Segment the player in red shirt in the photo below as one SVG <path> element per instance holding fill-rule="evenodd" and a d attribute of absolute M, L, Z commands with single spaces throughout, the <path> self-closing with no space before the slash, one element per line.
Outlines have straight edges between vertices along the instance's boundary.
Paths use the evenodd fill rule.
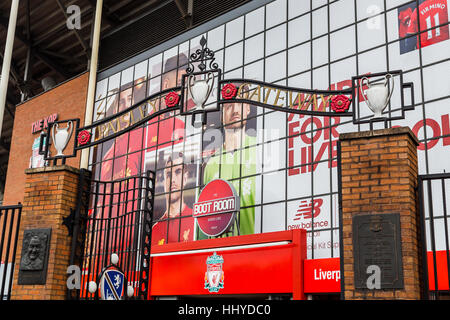
<path fill-rule="evenodd" d="M 176 117 L 172 117 L 165 119 L 160 120 L 158 127 L 158 123 L 147 125 L 147 150 L 152 151 L 156 149 L 156 145 L 158 145 L 158 149 L 162 149 L 171 145 L 171 140 L 175 144 L 180 143 L 185 134 L 185 125 L 184 121 L 175 116 Z"/>
<path fill-rule="evenodd" d="M 407 33 L 409 26 L 412 13 L 413 12 L 411 8 L 409 7 L 400 12 L 398 17 L 399 21 L 399 36 L 400 38 L 404 38 L 407 34 Z"/>
<path fill-rule="evenodd" d="M 146 147 L 149 151 L 156 150 L 155 146 L 158 145 L 158 149 L 170 146 L 170 141 L 174 141 L 174 144 L 178 142 L 180 137 L 184 135 L 184 121 L 176 117 L 173 117 L 174 113 L 172 112 L 167 112 L 156 118 L 152 119 L 147 127 L 147 143 Z M 184 54 L 178 54 L 180 55 L 169 58 L 164 65 L 164 72 L 161 78 L 162 83 L 161 86 L 161 91 L 169 89 L 181 84 L 181 79 L 186 70 L 177 68 L 178 65 L 183 66 L 189 62 Z M 161 110 L 166 108 L 163 100 L 162 99 L 160 108 Z M 157 121 L 159 117 L 159 127 Z"/>
<path fill-rule="evenodd" d="M 114 141 L 108 150 L 104 153 L 101 171 L 101 181 L 107 181 L 114 180 L 138 174 L 141 171 L 140 164 L 135 162 L 131 163 L 130 159 L 138 159 L 134 156 L 125 161 L 126 157 L 122 157 L 128 154 L 130 154 L 137 151 L 142 150 L 142 138 L 143 128 L 139 127 L 129 132 L 124 133 L 114 139 Z M 132 89 L 130 88 L 121 92 L 119 102 L 119 112 L 128 108 L 131 106 L 132 98 Z M 130 120 L 128 115 L 118 118 L 124 128 Z M 114 161 L 114 170 L 112 173 L 113 163 Z M 134 95 L 138 89 L 136 87 Z"/>
<path fill-rule="evenodd" d="M 164 171 L 164 186 L 166 201 L 166 210 L 162 216 L 152 228 L 152 245 L 162 245 L 168 243 L 175 242 L 194 241 L 194 229 L 195 221 L 192 215 L 192 209 L 188 207 L 184 201 L 181 189 L 186 184 L 187 176 L 183 169 L 184 158 L 182 153 L 175 153 L 172 160 L 170 156 L 166 163 L 166 168 Z"/>
<path fill-rule="evenodd" d="M 407 32 L 407 34 L 413 34 L 418 32 L 420 23 L 420 44 L 422 48 L 430 45 L 436 43 L 449 39 L 449 25 L 439 26 L 448 22 L 448 13 L 447 0 L 426 0 L 419 5 L 419 8 L 416 8 L 412 14 Z M 417 43 L 416 48 L 419 47 Z"/>

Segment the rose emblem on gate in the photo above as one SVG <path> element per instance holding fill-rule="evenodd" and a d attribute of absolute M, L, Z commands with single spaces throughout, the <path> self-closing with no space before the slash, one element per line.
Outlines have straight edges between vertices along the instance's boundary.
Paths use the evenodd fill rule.
<path fill-rule="evenodd" d="M 225 85 L 224 86 L 222 89 L 222 97 L 227 100 L 233 99 L 236 95 L 237 93 L 237 89 L 235 85 L 231 83 L 229 83 Z"/>
<path fill-rule="evenodd" d="M 173 107 L 177 105 L 179 101 L 180 97 L 177 93 L 172 91 L 173 92 L 168 93 L 165 98 L 165 103 L 167 107 Z"/>
<path fill-rule="evenodd" d="M 80 132 L 79 133 L 77 138 L 79 145 L 84 145 L 90 142 L 91 136 L 90 132 L 86 131 L 88 130 L 84 130 Z"/>
<path fill-rule="evenodd" d="M 344 112 L 348 110 L 350 105 L 350 99 L 344 95 L 340 95 L 333 97 L 331 100 L 331 109 L 334 111 L 339 113 Z"/>

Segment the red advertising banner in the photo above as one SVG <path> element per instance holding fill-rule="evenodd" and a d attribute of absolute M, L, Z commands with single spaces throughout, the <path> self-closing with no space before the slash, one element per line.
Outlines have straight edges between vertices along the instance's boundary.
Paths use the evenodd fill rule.
<path fill-rule="evenodd" d="M 435 259 L 433 256 L 433 252 L 428 252 L 427 254 L 428 274 L 429 290 L 434 291 L 436 287 L 436 282 L 438 290 L 449 290 L 449 271 L 447 261 L 448 256 L 450 256 L 450 252 L 444 250 L 440 251 L 435 251 Z M 434 258 L 436 262 L 436 276 L 435 278 Z"/>
<path fill-rule="evenodd" d="M 326 293 L 339 292 L 341 291 L 340 272 L 340 258 L 326 258 L 324 259 L 313 259 L 304 261 L 304 289 L 305 293 Z"/>
<path fill-rule="evenodd" d="M 340 272 L 340 258 L 328 258 L 324 259 L 312 259 L 304 261 L 304 293 L 328 293 L 339 292 L 341 291 Z M 433 256 L 433 252 L 427 252 L 428 276 L 429 290 L 432 291 L 436 290 L 436 282 L 438 290 L 449 290 L 449 271 L 447 261 L 447 252 L 444 250 L 435 252 L 435 259 Z M 436 261 L 436 276 L 435 278 L 434 260 Z M 448 254 L 450 257 L 450 252 Z"/>
<path fill-rule="evenodd" d="M 306 257 L 306 232 L 302 230 L 286 231 L 203 240 L 183 243 L 172 243 L 155 247 L 152 253 L 152 258 L 150 274 L 150 297 L 159 296 L 203 295 L 217 294 L 218 295 L 275 293 L 292 293 L 294 299 L 304 299 L 303 288 L 303 261 Z"/>

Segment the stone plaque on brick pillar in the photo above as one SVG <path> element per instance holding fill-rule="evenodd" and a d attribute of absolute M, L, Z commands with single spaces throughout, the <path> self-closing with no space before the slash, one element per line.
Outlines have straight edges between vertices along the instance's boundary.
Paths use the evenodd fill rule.
<path fill-rule="evenodd" d="M 418 139 L 409 128 L 392 128 L 387 129 L 340 134 L 340 165 L 342 218 L 341 277 L 344 299 L 421 299 L 421 294 L 422 260 L 421 262 L 419 217 L 416 211 L 416 188 L 418 179 L 417 156 Z M 367 270 L 370 260 L 376 265 L 381 263 L 380 270 L 385 273 L 380 275 L 382 286 L 375 288 L 364 283 L 370 275 Z M 377 229 L 377 219 L 381 223 Z M 377 230 L 383 234 L 375 234 Z"/>
<path fill-rule="evenodd" d="M 51 228 L 47 229 L 32 229 L 24 231 L 22 249 L 21 258 L 19 266 L 19 273 L 18 284 L 21 285 L 46 284 L 49 248 L 51 233 Z"/>
<path fill-rule="evenodd" d="M 379 289 L 402 289 L 404 284 L 403 278 L 402 257 L 401 250 L 400 215 L 396 213 L 394 214 L 371 214 L 355 215 L 352 222 L 353 226 L 353 243 L 355 288 L 360 289 L 364 289 L 368 288 L 367 279 L 373 275 L 367 272 L 369 268 L 374 266 L 380 270 L 379 279 Z"/>

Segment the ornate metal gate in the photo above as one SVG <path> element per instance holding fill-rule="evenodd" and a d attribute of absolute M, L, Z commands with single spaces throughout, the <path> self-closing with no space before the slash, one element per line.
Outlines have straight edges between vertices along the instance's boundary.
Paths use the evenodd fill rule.
<path fill-rule="evenodd" d="M 91 180 L 86 171 L 82 170 L 80 175 L 77 208 L 72 212 L 73 222 L 68 225 L 73 225 L 73 240 L 70 264 L 80 265 L 81 271 L 81 285 L 79 290 L 69 290 L 68 299 L 98 299 L 98 293 L 93 294 L 88 291 L 88 285 L 89 281 L 99 282 L 99 275 L 105 267 L 111 264 L 110 257 L 112 253 L 118 254 L 119 260 L 118 267 L 123 270 L 129 286 L 134 288 L 134 298 L 146 299 L 148 294 L 152 218 L 155 175 L 151 170 L 143 174 L 112 181 L 105 181 Z"/>

